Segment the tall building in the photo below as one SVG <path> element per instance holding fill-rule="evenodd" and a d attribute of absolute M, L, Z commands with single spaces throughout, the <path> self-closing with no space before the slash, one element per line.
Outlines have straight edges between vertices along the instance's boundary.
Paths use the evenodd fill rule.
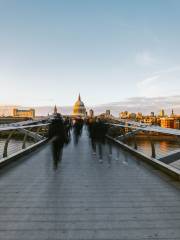
<path fill-rule="evenodd" d="M 166 128 L 174 128 L 175 121 L 174 118 L 168 118 L 164 117 L 160 119 L 161 123 L 160 121 L 161 125 L 161 127 Z"/>
<path fill-rule="evenodd" d="M 30 109 L 26 110 L 14 108 L 13 111 L 13 117 L 24 117 L 27 118 L 25 117 L 30 118 L 35 118 L 35 109 Z"/>
<path fill-rule="evenodd" d="M 75 103 L 73 108 L 73 112 L 72 115 L 76 117 L 86 117 L 86 109 L 84 103 L 82 102 L 80 94 L 79 93 L 78 99 Z"/>
<path fill-rule="evenodd" d="M 174 112 L 173 108 L 170 116 L 173 117 L 175 116 Z"/>
<path fill-rule="evenodd" d="M 152 117 L 156 116 L 155 115 L 154 112 L 151 112 L 150 115 Z"/>
<path fill-rule="evenodd" d="M 163 108 L 160 112 L 159 116 L 161 117 L 165 117 L 165 112 Z"/>
<path fill-rule="evenodd" d="M 136 115 L 136 119 L 139 120 L 143 119 L 142 118 L 142 113 L 140 112 L 139 111 Z"/>
<path fill-rule="evenodd" d="M 53 115 L 55 115 L 53 116 L 57 115 L 57 108 L 55 104 L 54 111 Z"/>
<path fill-rule="evenodd" d="M 105 113 L 106 117 L 110 117 L 111 113 L 110 110 L 106 110 L 106 115 Z"/>
<path fill-rule="evenodd" d="M 120 118 L 123 119 L 127 119 L 128 117 L 128 111 L 123 111 L 125 112 L 121 112 L 119 115 Z"/>
<path fill-rule="evenodd" d="M 180 118 L 176 118 L 178 119 L 175 119 L 174 124 L 174 128 L 176 129 L 180 129 Z"/>
<path fill-rule="evenodd" d="M 180 129 L 180 116 L 174 116 L 176 115 L 169 117 L 160 118 L 160 126 L 165 128 L 169 128 Z"/>
<path fill-rule="evenodd" d="M 128 116 L 128 118 L 131 119 L 135 120 L 136 118 L 136 113 L 130 113 L 129 111 Z"/>

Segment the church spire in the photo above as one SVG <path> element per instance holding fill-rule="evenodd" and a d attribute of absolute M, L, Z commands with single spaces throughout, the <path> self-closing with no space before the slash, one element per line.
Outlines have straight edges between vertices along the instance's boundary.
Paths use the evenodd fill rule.
<path fill-rule="evenodd" d="M 58 114 L 57 113 L 57 108 L 55 104 L 54 111 L 54 115 Z"/>
<path fill-rule="evenodd" d="M 78 101 L 81 101 L 81 97 L 79 92 Z"/>

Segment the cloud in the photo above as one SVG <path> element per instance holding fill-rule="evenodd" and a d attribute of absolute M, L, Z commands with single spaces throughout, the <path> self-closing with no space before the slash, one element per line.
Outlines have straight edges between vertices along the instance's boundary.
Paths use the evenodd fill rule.
<path fill-rule="evenodd" d="M 146 78 L 141 80 L 142 81 L 137 82 L 137 86 L 140 96 L 153 97 L 159 96 L 174 95 L 179 93 L 179 89 L 176 87 L 179 86 L 180 72 L 180 66 L 178 65 L 170 67 L 169 68 L 154 72 L 152 75 Z"/>
<path fill-rule="evenodd" d="M 147 66 L 157 63 L 157 61 L 152 55 L 149 51 L 145 50 L 146 51 L 143 51 L 139 53 L 138 52 L 135 58 L 135 62 L 140 65 L 145 66 Z"/>
<path fill-rule="evenodd" d="M 138 81 L 138 86 L 140 87 L 144 86 L 143 87 L 153 83 L 158 79 L 160 78 L 160 75 L 155 75 L 157 76 L 153 76 L 145 79 L 139 82 Z"/>
<path fill-rule="evenodd" d="M 121 111 L 125 111 L 126 110 L 132 112 L 141 112 L 145 114 L 148 114 L 153 111 L 158 114 L 161 109 L 165 109 L 165 110 L 168 114 L 171 113 L 171 110 L 174 109 L 176 114 L 180 113 L 180 95 L 173 95 L 175 96 L 170 96 L 150 97 L 135 97 L 126 99 L 122 101 L 100 105 L 93 108 L 94 109 L 96 114 L 99 113 L 103 112 L 107 109 L 110 109 L 112 113 L 113 114 L 117 116 L 118 116 Z"/>
<path fill-rule="evenodd" d="M 155 75 L 157 76 L 153 76 L 142 80 L 137 83 L 137 87 L 141 96 L 151 97 L 155 97 L 161 95 L 163 90 L 162 91 L 161 82 L 160 75 Z"/>
<path fill-rule="evenodd" d="M 178 71 L 180 71 L 180 66 L 178 65 L 171 67 L 166 69 L 155 72 L 154 74 L 161 74 L 170 73 Z"/>

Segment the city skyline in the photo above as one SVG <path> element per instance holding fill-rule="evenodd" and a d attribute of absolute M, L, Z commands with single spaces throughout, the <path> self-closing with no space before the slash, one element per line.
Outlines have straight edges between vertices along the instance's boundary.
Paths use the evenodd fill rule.
<path fill-rule="evenodd" d="M 96 105 L 92 106 L 85 102 L 83 98 L 82 99 L 86 106 L 87 110 L 93 109 L 97 115 L 98 114 L 105 112 L 108 108 L 114 116 L 119 116 L 119 113 L 124 111 L 128 111 L 132 113 L 142 112 L 143 115 L 148 115 L 152 112 L 154 112 L 157 116 L 161 110 L 164 109 L 167 114 L 170 115 L 172 111 L 173 110 L 175 114 L 179 115 L 180 113 L 180 106 L 179 104 L 180 100 L 180 96 L 173 96 L 175 97 L 170 96 L 172 97 L 150 98 L 130 98 L 125 101 L 118 102 L 114 102 L 103 104 Z M 0 105 L 0 115 L 11 115 L 12 113 L 13 108 L 17 108 L 24 109 L 34 108 L 35 109 L 38 116 L 43 115 L 41 116 L 46 116 L 49 112 L 49 114 L 53 112 L 54 106 L 55 105 L 43 106 L 34 106 L 12 105 L 6 105 L 4 106 Z M 63 114 L 71 114 L 75 102 L 71 105 L 67 106 L 63 106 L 59 104 L 56 104 L 58 111 L 62 113 Z"/>
<path fill-rule="evenodd" d="M 180 31 L 179 26 L 180 16 L 179 12 L 180 2 L 176 0 L 172 1 L 154 0 L 147 2 L 141 0 L 133 1 L 79 1 L 51 1 L 34 0 L 30 2 L 19 0 L 15 1 L 0 1 L 0 24 L 1 28 L 0 37 L 0 82 L 1 86 L 0 105 L 47 106 L 51 105 L 72 106 L 78 93 L 81 92 L 84 102 L 91 106 L 112 103 L 123 103 L 140 98 L 145 102 L 149 99 L 175 98 L 179 99 L 180 81 L 180 57 L 178 53 L 180 38 Z M 160 108 L 164 107 L 166 103 L 166 99 Z M 180 108 L 176 102 L 174 108 Z"/>

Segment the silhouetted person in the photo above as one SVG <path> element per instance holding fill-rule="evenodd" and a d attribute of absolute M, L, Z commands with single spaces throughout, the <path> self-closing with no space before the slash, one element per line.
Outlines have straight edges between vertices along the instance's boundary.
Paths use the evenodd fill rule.
<path fill-rule="evenodd" d="M 120 152 L 118 145 L 116 148 L 116 160 L 118 161 L 119 160 Z"/>
<path fill-rule="evenodd" d="M 98 119 L 94 119 L 94 122 L 93 120 L 89 121 L 88 126 L 89 131 L 89 135 L 91 139 L 92 149 L 94 154 L 97 148 L 98 150 L 98 151 L 100 162 L 102 162 L 103 156 L 103 146 L 105 142 L 105 137 L 107 130 L 107 128 L 105 124 L 102 120 Z"/>
<path fill-rule="evenodd" d="M 79 141 L 80 135 L 81 137 L 84 121 L 81 119 L 76 119 L 74 122 L 73 126 L 74 140 L 75 145 L 77 145 Z"/>
<path fill-rule="evenodd" d="M 87 127 L 89 132 L 89 136 L 91 140 L 91 144 L 93 152 L 93 154 L 96 154 L 96 145 L 95 130 L 96 130 L 95 125 L 95 119 L 89 119 L 86 124 L 87 124 Z"/>
<path fill-rule="evenodd" d="M 108 145 L 108 164 L 111 165 L 112 157 L 112 142 L 109 140 L 107 141 Z"/>
<path fill-rule="evenodd" d="M 62 153 L 64 144 L 67 140 L 67 135 L 65 129 L 63 120 L 60 114 L 57 114 L 53 120 L 52 121 L 49 128 L 49 139 L 51 139 L 52 145 L 53 158 L 54 164 L 54 166 L 55 170 L 58 166 L 59 161 L 61 161 L 62 157 Z"/>
<path fill-rule="evenodd" d="M 72 122 L 70 118 L 66 118 L 64 122 L 66 132 L 68 137 L 70 138 L 72 126 Z"/>

